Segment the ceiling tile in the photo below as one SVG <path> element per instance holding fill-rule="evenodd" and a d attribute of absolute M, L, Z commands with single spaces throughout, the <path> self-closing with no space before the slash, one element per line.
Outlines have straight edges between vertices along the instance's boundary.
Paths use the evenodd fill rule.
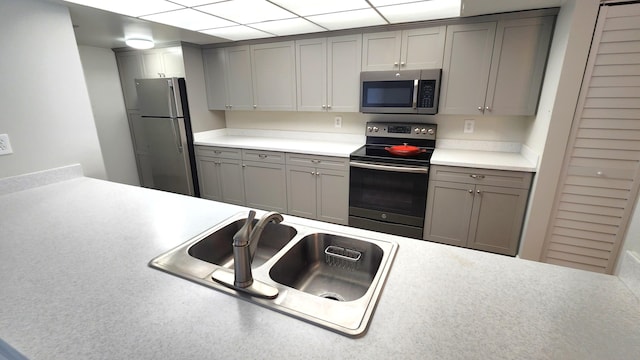
<path fill-rule="evenodd" d="M 96 8 L 129 16 L 138 17 L 144 15 L 146 15 L 185 8 L 182 6 L 168 1 L 160 0 L 141 0 L 137 1 L 125 0 L 112 0 L 108 1 L 102 0 L 65 0 L 65 1 Z"/>
<path fill-rule="evenodd" d="M 373 9 L 365 9 L 363 10 L 359 10 L 340 12 L 328 14 L 312 16 L 307 17 L 309 20 L 330 30 L 336 30 L 350 28 L 355 28 L 367 26 L 383 25 L 388 23 Z"/>
<path fill-rule="evenodd" d="M 281 6 L 293 12 L 298 15 L 303 16 L 323 14 L 344 11 L 362 9 L 368 9 L 372 7 L 364 0 L 332 0 L 312 1 L 290 0 L 272 0 L 270 1 Z"/>
<path fill-rule="evenodd" d="M 141 19 L 157 22 L 194 31 L 222 27 L 237 25 L 238 24 L 214 16 L 190 9 L 179 10 L 173 11 L 141 17 Z"/>
<path fill-rule="evenodd" d="M 378 11 L 391 23 L 397 23 L 438 19 L 457 17 L 460 15 L 460 0 L 430 0 L 404 4 L 387 6 L 383 6 L 377 7 Z"/>
<path fill-rule="evenodd" d="M 267 33 L 245 26 L 240 25 L 238 26 L 227 27 L 200 31 L 203 33 L 235 41 L 251 39 L 263 38 L 268 37 L 273 37 L 274 35 Z"/>
<path fill-rule="evenodd" d="M 327 30 L 310 22 L 302 18 L 296 18 L 292 19 L 280 20 L 250 24 L 251 27 L 274 34 L 280 36 L 326 31 Z"/>
<path fill-rule="evenodd" d="M 195 9 L 230 20 L 234 21 L 241 24 L 246 24 L 265 21 L 292 18 L 297 17 L 290 12 L 268 2 L 263 0 L 232 0 L 203 6 L 195 7 Z"/>
<path fill-rule="evenodd" d="M 171 0 L 172 2 L 189 7 L 191 7 L 209 4 L 214 3 L 221 2 L 227 0 Z"/>

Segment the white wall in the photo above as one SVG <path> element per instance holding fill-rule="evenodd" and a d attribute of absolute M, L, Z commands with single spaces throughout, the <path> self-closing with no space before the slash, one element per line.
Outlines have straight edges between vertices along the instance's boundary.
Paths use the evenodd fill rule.
<path fill-rule="evenodd" d="M 540 260 L 542 250 L 556 193 L 558 180 L 571 127 L 597 16 L 600 0 L 567 0 L 563 5 L 558 15 L 536 118 L 531 124 L 526 137 L 525 144 L 541 155 L 531 194 L 519 252 L 520 257 L 532 260 Z"/>
<path fill-rule="evenodd" d="M 182 50 L 185 72 L 185 79 L 187 87 L 187 92 L 193 132 L 198 132 L 223 128 L 226 126 L 224 111 L 212 111 L 208 110 L 203 61 L 201 49 L 187 44 L 182 44 Z"/>
<path fill-rule="evenodd" d="M 95 121 L 106 170 L 107 180 L 132 185 L 140 185 L 127 116 L 115 56 L 113 50 L 89 46 L 78 46 Z"/>
<path fill-rule="evenodd" d="M 434 116 L 369 114 L 355 113 L 298 112 L 242 111 L 227 111 L 226 116 L 226 123 L 228 128 L 241 128 L 279 130 L 320 132 L 328 133 L 365 134 L 366 121 L 400 121 L 424 123 L 434 123 L 438 125 L 437 139 L 480 140 L 516 142 L 522 142 L 528 125 L 533 119 L 532 117 L 497 117 L 438 115 Z M 465 119 L 475 119 L 475 132 L 467 134 L 463 132 Z M 337 115 L 342 117 L 342 128 L 334 128 L 334 119 Z"/>
<path fill-rule="evenodd" d="M 2 113 L 0 117 L 0 133 L 8 133 L 14 154 L 0 157 L 0 178 L 53 168 L 75 163 L 81 164 L 87 176 L 105 179 L 106 174 L 91 107 L 71 22 L 67 8 L 59 4 L 29 0 L 0 0 L 0 48 L 2 52 L 0 59 L 0 106 Z"/>

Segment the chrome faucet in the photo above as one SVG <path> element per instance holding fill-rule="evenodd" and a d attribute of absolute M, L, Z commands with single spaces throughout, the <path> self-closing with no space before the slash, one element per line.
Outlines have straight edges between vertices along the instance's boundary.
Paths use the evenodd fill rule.
<path fill-rule="evenodd" d="M 254 228 L 253 223 L 256 214 L 254 210 L 251 210 L 244 225 L 233 237 L 234 273 L 234 287 L 247 288 L 253 284 L 253 279 L 251 267 L 260 238 L 262 232 L 267 224 L 271 221 L 278 223 L 283 221 L 282 215 L 276 212 L 270 212 L 264 215 L 257 223 Z"/>

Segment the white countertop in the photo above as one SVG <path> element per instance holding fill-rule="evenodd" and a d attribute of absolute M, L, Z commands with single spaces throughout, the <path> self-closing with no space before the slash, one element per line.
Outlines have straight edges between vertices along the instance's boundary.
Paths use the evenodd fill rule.
<path fill-rule="evenodd" d="M 256 130 L 232 129 L 222 129 L 197 133 L 193 135 L 195 145 L 217 146 L 236 148 L 244 148 L 269 151 L 279 151 L 341 157 L 347 157 L 354 151 L 364 145 L 365 137 L 351 134 L 298 132 L 288 131 Z"/>
<path fill-rule="evenodd" d="M 0 195 L 0 337 L 31 359 L 165 359 L 256 358 L 353 359 L 634 359 L 640 352 L 640 305 L 637 297 L 616 277 L 439 244 L 313 221 L 285 215 L 285 221 L 397 241 L 400 247 L 367 332 L 362 338 L 352 339 L 148 267 L 149 260 L 246 208 L 83 177 L 77 177 Z"/>
<path fill-rule="evenodd" d="M 431 158 L 431 165 L 444 165 L 503 170 L 531 172 L 536 172 L 536 165 L 530 161 L 520 153 L 516 152 L 482 151 L 476 150 L 448 149 L 436 148 Z"/>

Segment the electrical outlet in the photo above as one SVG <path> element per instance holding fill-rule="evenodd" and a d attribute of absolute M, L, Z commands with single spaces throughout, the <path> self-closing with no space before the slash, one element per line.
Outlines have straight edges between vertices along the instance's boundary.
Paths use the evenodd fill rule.
<path fill-rule="evenodd" d="M 465 119 L 464 124 L 464 133 L 474 133 L 475 121 L 474 119 Z"/>
<path fill-rule="evenodd" d="M 334 119 L 334 127 L 337 128 L 341 128 L 342 126 L 342 117 L 340 116 L 336 116 Z"/>
<path fill-rule="evenodd" d="M 0 155 L 5 155 L 12 154 L 13 152 L 10 143 L 8 134 L 0 134 Z"/>

